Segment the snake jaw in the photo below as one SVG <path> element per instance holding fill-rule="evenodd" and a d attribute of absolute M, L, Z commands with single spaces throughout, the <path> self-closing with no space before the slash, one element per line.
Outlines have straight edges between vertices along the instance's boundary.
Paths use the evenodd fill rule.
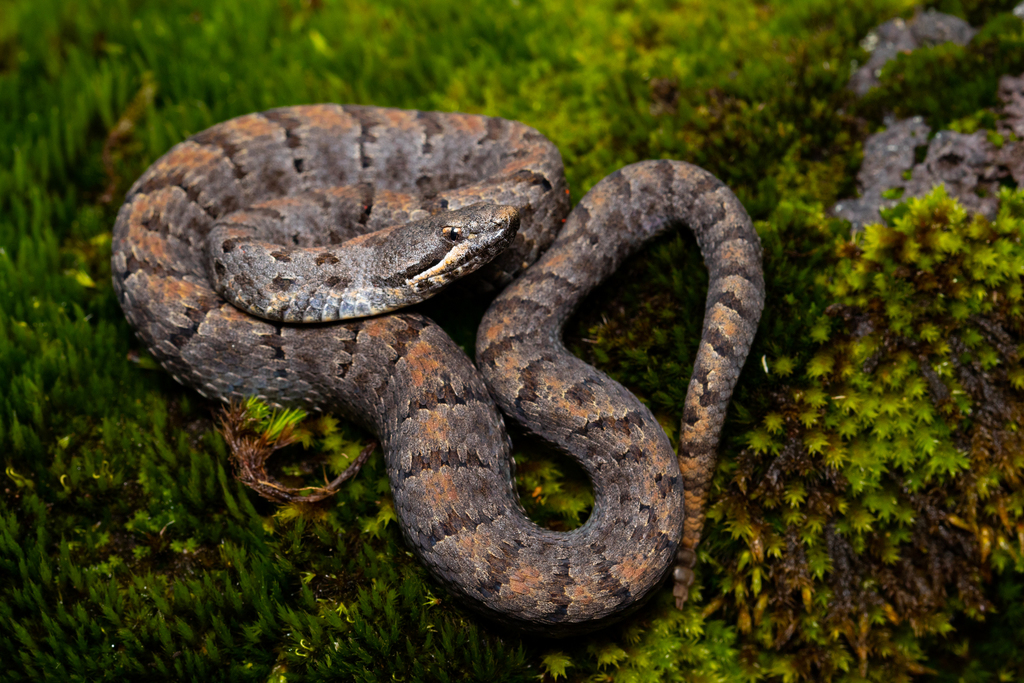
<path fill-rule="evenodd" d="M 427 281 L 434 283 L 442 279 L 446 282 L 451 278 L 444 279 L 446 275 L 454 275 L 457 271 L 462 273 L 468 263 L 476 261 L 476 259 L 464 262 L 464 257 L 470 251 L 471 245 L 467 240 L 459 243 L 448 252 L 442 260 L 432 267 L 407 280 L 406 284 L 414 288 L 420 283 Z M 473 239 L 473 237 L 466 238 Z"/>

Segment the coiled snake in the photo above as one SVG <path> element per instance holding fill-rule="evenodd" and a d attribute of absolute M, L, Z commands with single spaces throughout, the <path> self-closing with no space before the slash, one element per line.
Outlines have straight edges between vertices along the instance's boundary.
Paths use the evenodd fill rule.
<path fill-rule="evenodd" d="M 721 427 L 731 393 L 752 342 L 764 300 L 760 243 L 743 208 L 730 190 L 704 170 L 682 162 L 656 161 L 630 165 L 599 182 L 567 218 L 568 198 L 559 153 L 547 139 L 525 125 L 496 118 L 351 106 L 317 105 L 279 109 L 229 120 L 188 139 L 154 163 L 130 189 L 114 228 L 112 279 L 125 314 L 151 352 L 178 381 L 218 400 L 258 395 L 273 403 L 342 412 L 372 428 L 382 442 L 399 522 L 409 545 L 436 578 L 466 603 L 496 620 L 528 630 L 560 635 L 590 631 L 640 606 L 675 564 L 677 605 L 686 599 Z M 703 332 L 685 405 L 678 462 L 668 439 L 648 409 L 617 383 L 564 351 L 560 327 L 587 293 L 652 236 L 682 224 L 694 230 L 710 276 Z M 252 317 L 224 300 L 212 283 L 258 315 L 309 322 L 386 310 L 396 289 L 432 279 L 442 285 L 479 264 L 459 262 L 473 224 L 481 230 L 478 241 L 509 247 L 472 277 L 481 285 L 502 286 L 547 252 L 499 295 L 481 322 L 476 345 L 480 372 L 432 320 L 404 312 L 331 324 L 294 324 Z M 595 507 L 583 527 L 563 534 L 539 527 L 524 515 L 514 490 L 509 442 L 495 400 L 507 414 L 575 457 L 593 480 Z M 436 238 L 429 245 L 392 248 L 382 235 L 359 236 L 411 220 Z M 350 267 L 368 254 L 378 259 L 358 276 L 334 267 Z M 345 287 L 362 303 L 346 303 Z"/>

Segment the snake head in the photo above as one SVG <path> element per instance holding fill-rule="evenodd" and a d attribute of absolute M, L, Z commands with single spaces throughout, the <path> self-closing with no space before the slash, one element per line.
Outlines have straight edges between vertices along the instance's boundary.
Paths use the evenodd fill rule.
<path fill-rule="evenodd" d="M 291 323 L 323 322 L 382 314 L 425 300 L 455 280 L 480 268 L 504 250 L 513 240 L 519 228 L 519 216 L 515 207 L 479 204 L 404 224 L 392 226 L 348 240 L 340 245 L 297 248 L 260 240 L 264 233 L 248 224 L 257 222 L 244 210 L 217 224 L 209 234 L 210 278 L 216 292 L 240 309 L 263 318 Z"/>
<path fill-rule="evenodd" d="M 518 230 L 520 221 L 518 212 L 513 206 L 478 204 L 438 215 L 406 225 L 395 232 L 387 243 L 382 243 L 379 256 L 388 273 L 385 281 L 387 285 L 408 290 L 411 295 L 425 299 L 457 279 L 471 273 L 490 261 L 510 245 Z"/>

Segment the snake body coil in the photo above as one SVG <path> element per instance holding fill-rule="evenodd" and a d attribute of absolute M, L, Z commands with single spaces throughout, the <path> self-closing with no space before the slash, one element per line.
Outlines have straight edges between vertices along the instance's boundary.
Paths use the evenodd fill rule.
<path fill-rule="evenodd" d="M 507 250 L 473 277 L 502 287 L 549 246 L 569 206 L 559 153 L 545 138 L 523 124 L 485 117 L 318 104 L 254 114 L 220 124 L 171 149 L 133 185 L 118 216 L 113 243 L 114 286 L 127 317 L 151 352 L 177 380 L 219 400 L 256 395 L 275 403 L 344 412 L 377 432 L 384 450 L 396 509 L 404 535 L 420 559 L 447 588 L 490 617 L 524 629 L 559 635 L 589 631 L 643 603 L 676 561 L 677 598 L 684 601 L 725 409 L 755 332 L 764 297 L 759 243 L 743 208 L 729 190 L 705 171 L 681 162 L 643 162 L 601 180 L 573 211 L 553 247 L 495 301 L 480 327 L 477 355 L 484 376 L 431 320 L 410 312 L 328 325 L 295 325 L 249 317 L 215 292 L 210 257 L 234 235 L 211 231 L 217 226 L 263 222 L 290 247 L 325 251 L 369 231 L 409 221 L 426 221 L 480 203 L 514 207 L 520 230 Z M 585 295 L 644 242 L 664 229 L 685 223 L 695 232 L 711 277 L 703 334 L 686 402 L 680 462 L 651 413 L 623 387 L 565 352 L 559 339 L 562 324 Z M 595 507 L 585 526 L 565 534 L 542 529 L 525 517 L 514 491 L 508 437 L 488 387 L 507 413 L 576 457 L 594 481 Z M 308 295 L 299 310 L 279 319 L 319 319 Z"/>

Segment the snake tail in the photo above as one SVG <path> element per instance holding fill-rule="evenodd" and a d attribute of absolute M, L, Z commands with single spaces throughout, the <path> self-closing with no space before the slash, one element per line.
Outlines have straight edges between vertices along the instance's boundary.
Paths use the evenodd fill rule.
<path fill-rule="evenodd" d="M 569 216 L 562 232 L 544 256 L 496 299 L 481 322 L 477 344 L 478 365 L 501 409 L 530 431 L 566 450 L 591 476 L 595 494 L 594 516 L 575 534 L 592 545 L 602 543 L 606 558 L 617 558 L 604 568 L 608 576 L 630 575 L 631 599 L 643 599 L 674 563 L 676 605 L 683 606 L 693 579 L 693 568 L 727 406 L 756 332 L 765 297 L 760 241 L 743 206 L 726 186 L 704 169 L 680 161 L 648 161 L 627 166 L 597 183 Z M 561 340 L 563 325 L 589 293 L 650 239 L 669 229 L 686 226 L 693 231 L 710 276 L 702 335 L 685 401 L 678 458 L 651 412 L 624 387 L 567 352 Z M 574 567 L 566 581 L 565 592 L 575 589 Z"/>

